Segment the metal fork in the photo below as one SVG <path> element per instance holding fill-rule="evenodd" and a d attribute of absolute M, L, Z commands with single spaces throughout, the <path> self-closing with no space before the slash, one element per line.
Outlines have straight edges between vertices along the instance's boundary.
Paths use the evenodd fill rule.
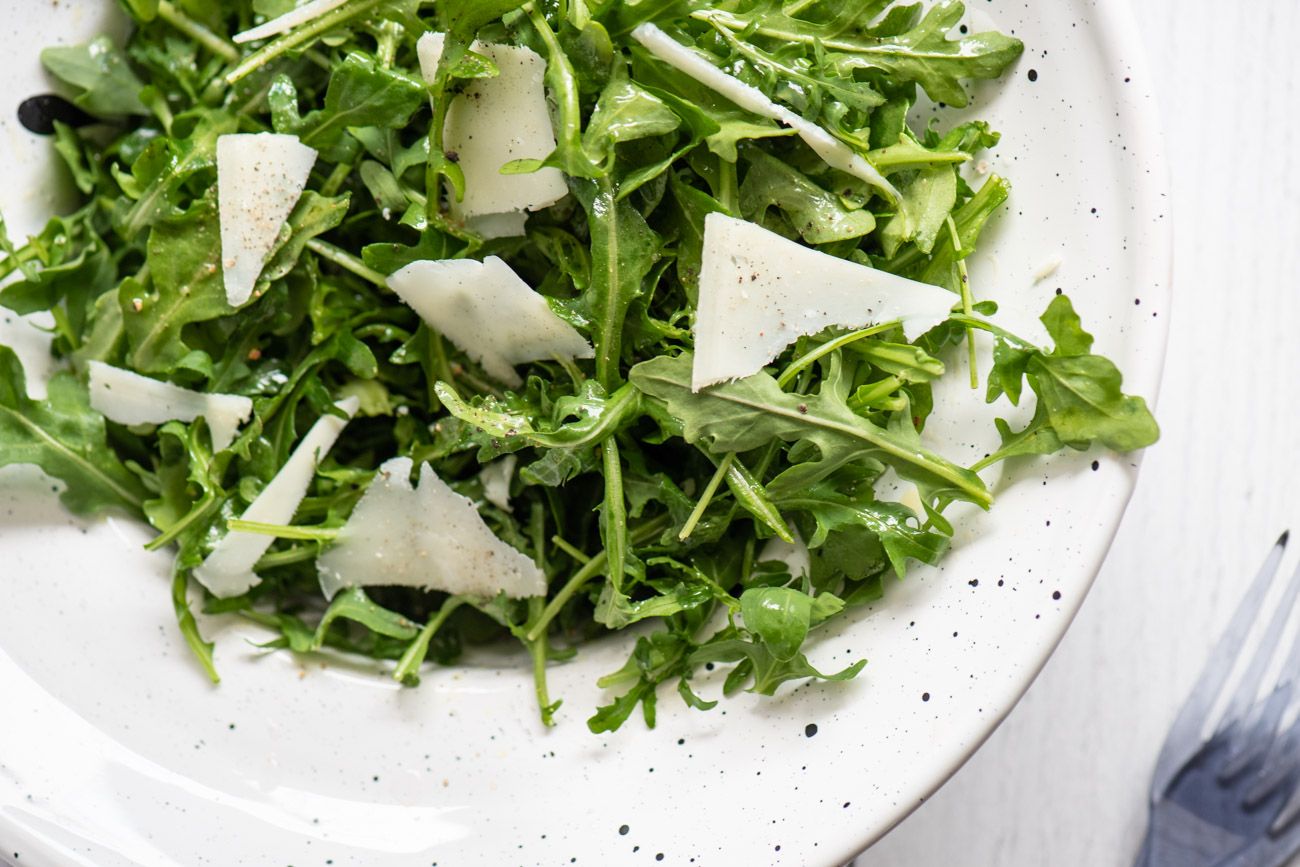
<path fill-rule="evenodd" d="M 1287 583 L 1248 662 L 1244 649 L 1253 625 L 1264 616 L 1263 607 L 1289 538 L 1285 532 L 1278 540 L 1243 599 L 1168 734 L 1153 771 L 1148 831 L 1135 867 L 1281 867 L 1300 847 L 1300 719 L 1281 727 L 1289 711 L 1295 715 L 1296 680 L 1300 673 L 1300 635 L 1292 644 L 1271 691 L 1259 698 L 1300 591 L 1300 568 Z M 1210 738 L 1202 736 L 1233 672 L 1242 662 L 1245 667 Z"/>

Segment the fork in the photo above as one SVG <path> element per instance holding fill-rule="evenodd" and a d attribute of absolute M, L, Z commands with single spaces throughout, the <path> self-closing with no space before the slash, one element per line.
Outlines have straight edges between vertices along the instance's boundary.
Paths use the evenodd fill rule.
<path fill-rule="evenodd" d="M 1249 660 L 1244 649 L 1253 626 L 1265 616 L 1262 609 L 1287 545 L 1288 534 L 1283 532 L 1250 586 L 1167 735 L 1153 771 L 1148 830 L 1135 867 L 1278 867 L 1300 849 L 1300 720 L 1282 725 L 1293 705 L 1300 668 L 1300 636 L 1294 641 L 1269 693 L 1258 699 L 1300 591 L 1300 569 L 1288 580 Z M 1245 666 L 1211 737 L 1201 738 L 1233 672 Z"/>

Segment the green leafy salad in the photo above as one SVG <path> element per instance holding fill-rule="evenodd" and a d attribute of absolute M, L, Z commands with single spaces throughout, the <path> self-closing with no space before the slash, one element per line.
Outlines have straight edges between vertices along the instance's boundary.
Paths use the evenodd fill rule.
<path fill-rule="evenodd" d="M 1158 428 L 1142 399 L 1122 394 L 1120 371 L 1097 354 L 1068 297 L 1057 294 L 1041 318 L 1055 345 L 1044 349 L 993 325 L 996 304 L 971 285 L 965 262 L 1012 191 L 1007 179 L 970 169 L 1000 136 L 981 121 L 944 125 L 943 106 L 966 106 L 965 80 L 998 78 L 1023 52 L 1018 39 L 962 29 L 963 4 L 837 0 L 120 0 L 135 25 L 122 45 L 107 37 L 41 54 L 88 123 L 55 123 L 53 142 L 84 202 L 22 243 L 3 236 L 1 304 L 17 314 L 42 314 L 63 368 L 33 400 L 16 352 L 0 345 L 0 464 L 33 463 L 61 481 L 71 511 L 127 510 L 159 531 L 150 548 L 175 552 L 172 596 L 181 631 L 214 682 L 218 671 L 191 607 L 251 619 L 277 636 L 265 646 L 301 653 L 329 647 L 393 662 L 395 678 L 414 686 L 425 661 L 451 665 L 470 647 L 514 636 L 531 656 L 542 720 L 554 720 L 545 671 L 586 641 L 638 623 L 628 663 L 598 681 L 616 697 L 587 722 L 594 733 L 618 728 L 638 706 L 653 726 L 658 686 L 668 684 L 693 708 L 714 707 L 690 685 L 699 668 L 727 665 L 723 690 L 770 694 L 790 679 L 852 679 L 866 661 L 826 674 L 810 665 L 802 646 L 820 624 L 878 599 L 911 560 L 935 564 L 950 542 L 949 504 L 993 505 L 978 471 L 1009 458 L 1094 445 L 1127 452 L 1155 442 Z M 955 365 L 993 400 L 1037 407 L 1023 431 L 998 420 L 1002 448 L 967 468 L 922 444 L 936 381 Z M 876 497 L 874 485 L 888 472 L 915 491 L 915 508 Z M 908 124 L 921 99 L 940 110 L 923 130 Z M 992 358 L 975 354 L 975 332 L 992 334 Z"/>

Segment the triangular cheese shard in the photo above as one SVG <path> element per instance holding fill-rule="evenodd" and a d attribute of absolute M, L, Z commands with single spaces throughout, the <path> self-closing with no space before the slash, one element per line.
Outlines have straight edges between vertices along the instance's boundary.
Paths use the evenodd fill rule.
<path fill-rule="evenodd" d="M 715 212 L 706 218 L 700 281 L 692 384 L 693 390 L 755 374 L 800 336 L 816 334 L 831 326 L 858 328 L 900 319 L 909 342 L 946 319 L 959 298 L 945 289 L 874 269 L 809 248 L 749 222 Z"/>
<path fill-rule="evenodd" d="M 240 307 L 249 300 L 268 256 L 274 248 L 282 228 L 302 194 L 316 158 L 316 151 L 300 143 L 297 136 L 271 133 L 223 135 L 217 141 L 217 175 L 223 275 L 228 302 L 233 307 Z"/>
<path fill-rule="evenodd" d="M 470 499 L 456 493 L 425 463 L 421 468 L 418 488 L 413 488 L 410 479 L 413 463 L 410 458 L 396 458 L 384 463 L 330 549 L 318 558 L 318 574 L 323 595 L 329 600 L 341 589 L 359 586 L 409 586 L 492 599 L 500 592 L 512 598 L 538 597 L 546 593 L 546 576 L 529 557 L 498 538 L 486 524 Z"/>
<path fill-rule="evenodd" d="M 513 365 L 558 356 L 566 359 L 595 357 L 592 347 L 577 331 L 552 311 L 545 298 L 532 289 L 500 258 L 492 256 L 481 262 L 468 259 L 442 260 L 422 260 L 411 263 L 388 278 L 388 285 L 428 323 L 484 367 L 485 372 L 511 387 L 523 384 Z"/>
<path fill-rule="evenodd" d="M 289 523 L 306 493 L 320 461 L 330 449 L 359 407 L 358 397 L 348 397 L 336 403 L 335 407 L 345 413 L 346 419 L 331 414 L 320 417 L 295 448 L 284 465 L 240 516 L 244 521 L 282 525 Z M 231 530 L 219 540 L 204 562 L 194 569 L 194 577 L 218 598 L 229 598 L 246 592 L 262 580 L 254 574 L 255 566 L 274 540 L 272 536 Z"/>
<path fill-rule="evenodd" d="M 206 419 L 214 451 L 222 451 L 232 442 L 240 425 L 251 417 L 254 402 L 246 396 L 198 392 L 96 361 L 90 361 L 88 365 L 90 406 L 110 420 L 124 425 L 159 424 L 173 420 L 191 422 L 201 415 Z"/>
<path fill-rule="evenodd" d="M 546 61 L 529 48 L 474 42 L 470 50 L 491 60 L 500 70 L 498 77 L 465 81 L 463 91 L 450 103 L 444 127 L 444 148 L 454 154 L 465 179 L 464 201 L 450 201 L 451 218 L 465 222 L 488 237 L 523 235 L 524 212 L 549 207 L 569 192 L 561 171 L 547 167 L 533 173 L 502 175 L 501 167 L 519 159 L 545 159 L 555 150 L 556 141 L 545 92 Z M 425 81 L 433 83 L 444 47 L 445 33 L 426 33 L 418 42 L 418 54 Z"/>

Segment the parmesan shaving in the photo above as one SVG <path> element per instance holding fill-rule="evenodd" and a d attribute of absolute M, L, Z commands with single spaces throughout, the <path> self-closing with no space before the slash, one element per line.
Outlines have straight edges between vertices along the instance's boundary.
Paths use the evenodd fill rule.
<path fill-rule="evenodd" d="M 409 482 L 414 463 L 408 458 L 396 458 L 384 463 L 331 548 L 318 558 L 318 574 L 323 595 L 330 600 L 341 589 L 362 586 L 408 586 L 486 598 L 502 593 L 514 599 L 545 595 L 546 577 L 531 559 L 497 537 L 482 519 L 472 501 L 454 492 L 427 464 L 421 466 L 418 490 Z"/>
<path fill-rule="evenodd" d="M 291 521 L 315 474 L 319 461 L 330 449 L 359 406 L 358 398 L 350 397 L 336 403 L 335 407 L 346 414 L 347 418 L 330 415 L 322 416 L 305 435 L 284 465 L 240 517 L 245 521 L 285 526 Z M 218 598 L 229 598 L 246 592 L 262 580 L 254 574 L 254 568 L 274 539 L 268 535 L 231 531 L 219 541 L 205 561 L 194 570 L 194 577 Z"/>
<path fill-rule="evenodd" d="M 450 201 L 451 216 L 490 237 L 523 235 L 524 212 L 548 207 L 568 194 L 563 175 L 557 168 L 545 168 L 529 174 L 502 175 L 501 168 L 514 160 L 547 158 L 555 149 L 557 144 L 547 104 L 544 79 L 547 63 L 529 48 L 475 42 L 470 50 L 491 60 L 501 72 L 496 78 L 470 80 L 449 105 L 444 128 L 444 149 L 454 155 L 466 181 L 463 201 Z M 445 34 L 428 32 L 417 43 L 422 75 L 432 84 L 444 49 Z"/>
<path fill-rule="evenodd" d="M 798 337 L 815 334 L 830 326 L 854 328 L 900 320 L 909 342 L 946 319 L 959 298 L 947 290 L 844 260 L 791 241 L 757 225 L 715 212 L 706 217 L 700 280 L 692 390 L 757 373 Z"/>
<path fill-rule="evenodd" d="M 510 485 L 518 460 L 516 455 L 511 454 L 487 464 L 480 473 L 479 479 L 484 491 L 484 499 L 506 512 L 513 512 L 510 503 Z"/>
<path fill-rule="evenodd" d="M 297 136 L 271 133 L 223 135 L 217 141 L 217 176 L 223 276 L 228 302 L 232 307 L 240 307 L 249 300 L 268 257 L 275 247 L 283 226 L 302 194 L 316 158 L 316 151 L 300 143 Z"/>
<path fill-rule="evenodd" d="M 214 451 L 222 451 L 231 444 L 240 425 L 252 415 L 253 405 L 251 398 L 235 395 L 201 393 L 96 361 L 90 361 L 88 365 L 90 406 L 110 420 L 123 425 L 159 424 L 171 421 L 191 422 L 200 416 L 205 418 L 210 432 Z"/>
<path fill-rule="evenodd" d="M 265 23 L 235 35 L 232 39 L 237 45 L 276 36 L 319 17 L 342 5 L 347 0 L 311 0 L 311 1 Z"/>
<path fill-rule="evenodd" d="M 388 285 L 430 325 L 481 364 L 488 374 L 514 388 L 523 384 L 513 365 L 555 357 L 570 359 L 595 357 L 591 345 L 570 325 L 553 312 L 548 304 L 501 259 L 492 255 L 482 262 L 468 259 L 422 260 L 411 263 L 388 278 Z"/>
<path fill-rule="evenodd" d="M 759 90 L 724 72 L 703 56 L 677 42 L 654 24 L 644 23 L 632 30 L 632 36 L 656 57 L 708 87 L 747 111 L 774 120 L 791 128 L 830 166 L 853 175 L 885 192 L 894 202 L 900 199 L 900 193 L 873 165 L 818 125 L 770 99 Z"/>

